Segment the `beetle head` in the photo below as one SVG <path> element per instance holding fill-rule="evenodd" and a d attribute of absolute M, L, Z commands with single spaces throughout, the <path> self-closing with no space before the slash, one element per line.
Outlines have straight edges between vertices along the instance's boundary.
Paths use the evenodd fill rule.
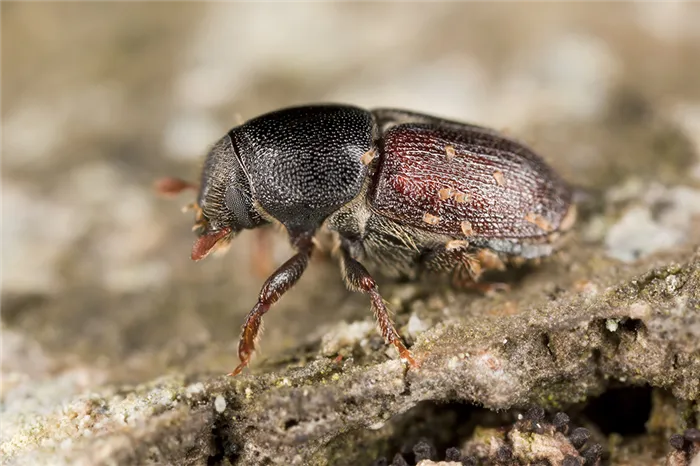
<path fill-rule="evenodd" d="M 202 173 L 201 181 L 197 204 L 194 230 L 199 237 L 192 250 L 192 259 L 200 260 L 212 251 L 228 244 L 241 230 L 255 228 L 267 222 L 260 214 L 253 203 L 249 178 L 233 146 L 230 136 L 227 134 L 216 143 L 207 156 Z"/>

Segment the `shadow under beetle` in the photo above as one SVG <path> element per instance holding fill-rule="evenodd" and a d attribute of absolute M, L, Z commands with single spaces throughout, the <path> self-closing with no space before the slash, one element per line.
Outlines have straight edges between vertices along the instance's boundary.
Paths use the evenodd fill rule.
<path fill-rule="evenodd" d="M 334 233 L 343 277 L 350 290 L 367 293 L 384 340 L 396 347 L 402 360 L 415 366 L 415 361 L 396 330 L 375 281 L 363 264 L 389 276 L 414 278 L 424 272 L 452 272 L 454 281 L 467 285 L 476 283 L 484 269 L 502 269 L 505 262 L 518 262 L 552 254 L 561 233 L 568 231 L 575 221 L 576 211 L 569 186 L 529 148 L 490 129 L 402 110 L 388 109 L 367 110 L 347 105 L 318 105 L 289 108 L 262 115 L 232 129 L 214 145 L 206 158 L 199 187 L 174 178 L 161 181 L 160 192 L 173 194 L 187 188 L 199 189 L 194 230 L 198 236 L 192 250 L 192 259 L 199 260 L 228 242 L 243 229 L 253 229 L 273 222 L 284 226 L 297 253 L 274 272 L 263 285 L 258 301 L 246 318 L 239 344 L 240 365 L 230 375 L 236 375 L 250 362 L 263 314 L 301 278 L 314 250 L 314 236 L 322 226 Z"/>

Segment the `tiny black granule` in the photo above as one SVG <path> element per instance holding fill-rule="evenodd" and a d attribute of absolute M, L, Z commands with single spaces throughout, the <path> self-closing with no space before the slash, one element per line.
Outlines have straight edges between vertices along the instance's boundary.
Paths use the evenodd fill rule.
<path fill-rule="evenodd" d="M 586 443 L 590 437 L 590 433 L 587 429 L 583 428 L 575 428 L 572 432 L 569 438 L 573 446 L 579 451 Z"/>

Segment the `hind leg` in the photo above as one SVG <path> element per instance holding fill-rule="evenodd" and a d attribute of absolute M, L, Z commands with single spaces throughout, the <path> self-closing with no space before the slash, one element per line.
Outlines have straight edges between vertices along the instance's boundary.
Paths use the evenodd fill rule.
<path fill-rule="evenodd" d="M 423 271 L 434 273 L 451 273 L 451 283 L 456 288 L 471 290 L 487 293 L 510 290 L 510 286 L 506 283 L 496 282 L 480 282 L 481 277 L 484 271 L 492 270 L 505 271 L 505 265 L 498 255 L 489 250 L 483 249 L 477 250 L 471 249 L 466 245 L 451 243 L 446 245 L 431 251 L 422 258 L 421 265 Z"/>

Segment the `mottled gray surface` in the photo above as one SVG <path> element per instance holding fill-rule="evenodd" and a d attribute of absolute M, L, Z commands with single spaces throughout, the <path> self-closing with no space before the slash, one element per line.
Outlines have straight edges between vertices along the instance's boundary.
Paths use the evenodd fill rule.
<path fill-rule="evenodd" d="M 613 464 L 659 464 L 667 451 L 666 435 L 700 423 L 700 85 L 700 7 L 691 3 L 594 4 L 287 4 L 27 4 L 2 2 L 2 236 L 2 428 L 0 454 L 6 464 L 367 464 L 381 455 L 391 459 L 408 439 L 428 435 L 441 444 L 461 447 L 493 413 L 460 414 L 464 402 L 491 408 L 524 408 L 535 404 L 587 418 L 586 405 L 613 387 L 653 387 L 653 406 L 643 436 L 608 436 L 591 421 Z M 238 121 L 282 106 L 315 101 L 340 101 L 366 106 L 399 106 L 500 128 L 528 142 L 580 190 L 582 217 L 571 240 L 560 253 L 538 265 L 514 272 L 511 292 L 487 297 L 456 290 L 439 281 L 405 284 L 380 282 L 402 333 L 423 365 L 406 373 L 375 332 L 365 298 L 345 291 L 333 261 L 319 255 L 297 286 L 267 315 L 261 351 L 249 372 L 233 380 L 222 375 L 234 367 L 239 327 L 264 280 L 253 271 L 250 232 L 237 238 L 227 256 L 193 264 L 189 259 L 191 217 L 177 210 L 192 199 L 185 193 L 175 202 L 153 196 L 152 181 L 165 174 L 195 179 L 206 148 Z M 281 232 L 275 235 L 273 258 L 278 265 L 291 255 Z"/>

